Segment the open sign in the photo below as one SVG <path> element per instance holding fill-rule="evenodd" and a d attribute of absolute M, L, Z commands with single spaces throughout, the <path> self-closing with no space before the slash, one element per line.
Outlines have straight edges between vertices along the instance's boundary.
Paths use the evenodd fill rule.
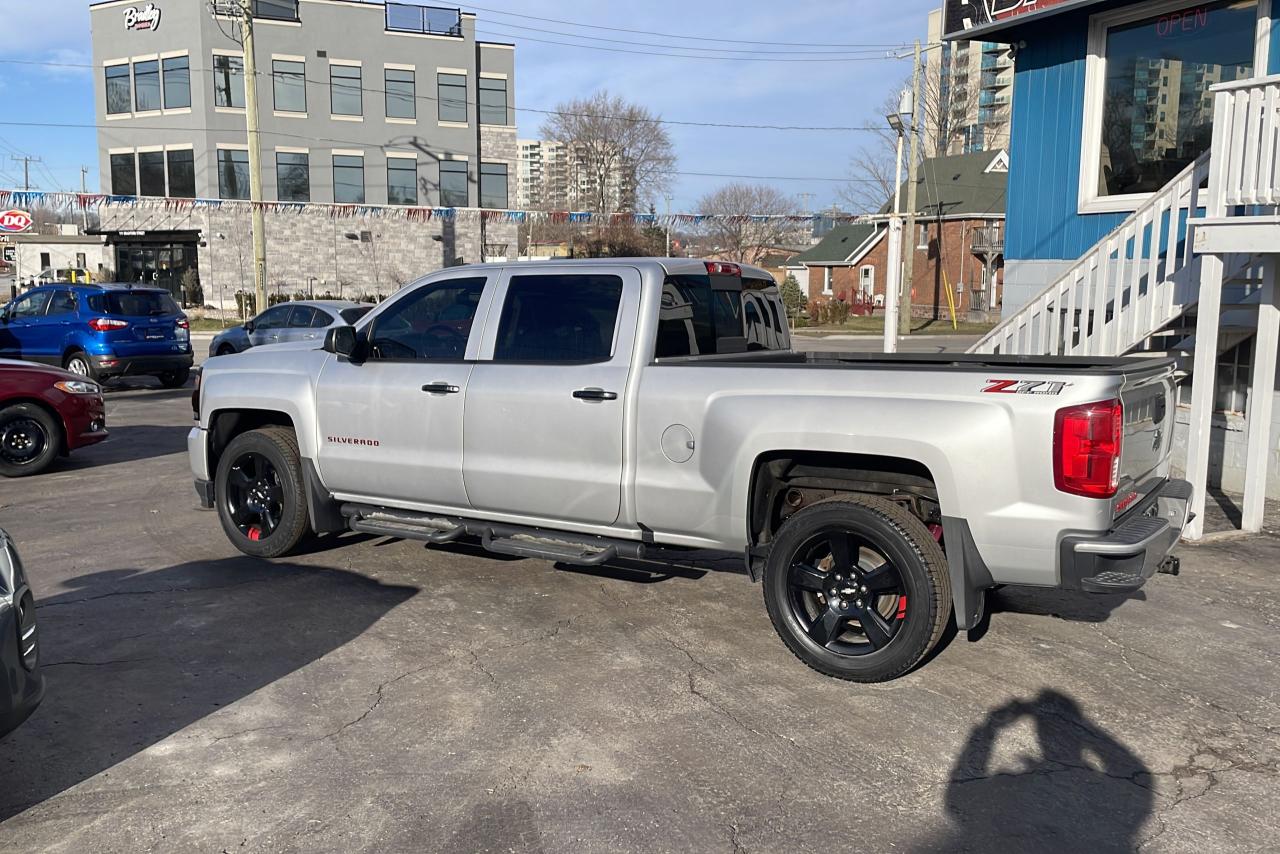
<path fill-rule="evenodd" d="M 16 233 L 23 232 L 29 229 L 32 223 L 32 218 L 30 214 L 24 211 L 16 209 L 10 209 L 0 214 L 0 232 L 9 233 Z"/>

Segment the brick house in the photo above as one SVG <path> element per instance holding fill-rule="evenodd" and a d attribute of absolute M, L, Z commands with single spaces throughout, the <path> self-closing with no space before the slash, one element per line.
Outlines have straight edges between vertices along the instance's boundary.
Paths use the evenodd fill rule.
<path fill-rule="evenodd" d="M 912 287 L 912 307 L 915 317 L 949 318 L 951 311 L 948 289 L 958 317 L 980 319 L 997 316 L 1002 295 L 1005 180 L 1009 163 L 1006 152 L 981 152 L 928 159 L 921 164 L 917 187 L 917 226 L 915 235 L 904 235 L 904 251 L 915 251 Z M 892 206 L 860 222 L 836 227 L 817 245 L 788 259 L 787 268 L 806 289 L 810 299 L 871 300 L 878 311 L 884 306 L 888 256 L 887 223 Z M 907 196 L 905 185 L 901 191 L 904 204 Z"/>

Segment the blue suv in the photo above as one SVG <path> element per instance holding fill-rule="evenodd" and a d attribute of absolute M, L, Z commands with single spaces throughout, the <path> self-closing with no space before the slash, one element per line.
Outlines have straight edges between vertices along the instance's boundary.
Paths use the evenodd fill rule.
<path fill-rule="evenodd" d="M 60 366 L 74 373 L 99 380 L 128 375 L 154 375 L 165 387 L 176 388 L 186 383 L 193 361 L 188 320 L 166 290 L 111 284 L 58 284 L 39 286 L 14 299 L 0 310 L 0 358 L 20 359 Z"/>

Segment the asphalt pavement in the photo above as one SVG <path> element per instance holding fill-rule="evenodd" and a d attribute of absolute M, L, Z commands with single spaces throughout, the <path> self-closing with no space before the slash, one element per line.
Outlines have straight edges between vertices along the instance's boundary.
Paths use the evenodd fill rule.
<path fill-rule="evenodd" d="M 1005 589 L 992 595 L 992 617 L 978 640 L 953 636 L 923 668 L 887 685 L 861 686 L 821 677 L 802 666 L 773 634 L 760 593 L 731 560 L 574 568 L 488 555 L 470 545 L 436 547 L 363 535 L 327 536 L 301 556 L 274 562 L 243 558 L 225 540 L 213 512 L 199 510 L 187 468 L 188 392 L 159 390 L 144 380 L 108 395 L 110 439 L 37 478 L 0 482 L 0 522 L 20 544 L 37 597 L 48 696 L 31 720 L 0 743 L 0 851 L 726 851 L 1263 851 L 1280 840 L 1280 663 L 1280 538 L 1264 536 L 1180 549 L 1183 571 L 1126 598 Z"/>

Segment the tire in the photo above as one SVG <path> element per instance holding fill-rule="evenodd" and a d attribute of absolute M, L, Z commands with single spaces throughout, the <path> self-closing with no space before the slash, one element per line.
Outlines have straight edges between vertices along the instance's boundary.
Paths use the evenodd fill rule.
<path fill-rule="evenodd" d="M 218 349 L 215 355 L 220 356 L 230 355 L 237 352 L 235 348 L 229 344 L 223 344 Z"/>
<path fill-rule="evenodd" d="M 168 389 L 184 387 L 190 375 L 190 368 L 183 368 L 178 370 L 160 373 L 157 376 L 163 387 Z"/>
<path fill-rule="evenodd" d="M 310 531 L 301 462 L 296 436 L 289 428 L 273 426 L 246 432 L 234 438 L 221 455 L 215 475 L 215 501 L 222 527 L 230 540 L 243 553 L 257 557 L 274 558 L 290 553 Z"/>
<path fill-rule="evenodd" d="M 82 351 L 74 351 L 66 356 L 63 367 L 67 370 L 80 376 L 83 376 L 89 379 L 97 379 L 91 362 L 86 354 Z"/>
<path fill-rule="evenodd" d="M 804 664 L 826 675 L 857 682 L 885 682 L 907 673 L 937 645 L 949 621 L 952 599 L 947 565 L 942 549 L 921 521 L 894 503 L 874 497 L 850 496 L 823 501 L 798 511 L 783 524 L 766 560 L 763 581 L 765 603 L 772 623 L 785 644 Z"/>
<path fill-rule="evenodd" d="M 0 407 L 0 475 L 7 477 L 19 477 L 37 474 L 47 469 L 59 455 L 63 442 L 62 429 L 56 418 L 41 407 L 26 402 Z"/>

